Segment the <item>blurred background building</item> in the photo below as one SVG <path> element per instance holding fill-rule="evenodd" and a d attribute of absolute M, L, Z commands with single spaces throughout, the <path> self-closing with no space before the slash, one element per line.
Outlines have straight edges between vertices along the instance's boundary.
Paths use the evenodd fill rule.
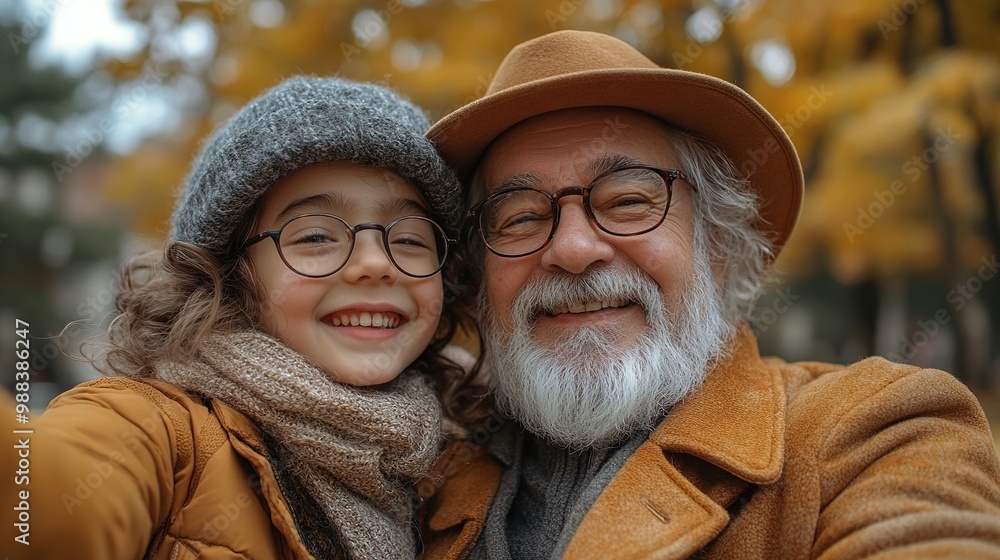
<path fill-rule="evenodd" d="M 83 332 L 108 323 L 118 265 L 128 255 L 159 246 L 164 239 L 175 193 L 201 140 L 221 121 L 262 91 L 294 73 L 333 75 L 391 85 L 424 107 L 433 121 L 483 94 L 498 64 L 513 45 L 557 29 L 584 29 L 611 33 L 639 48 L 660 65 L 712 74 L 742 86 L 773 113 L 794 141 L 806 170 L 807 192 L 799 228 L 777 263 L 774 283 L 761 301 L 754 322 L 764 352 L 795 360 L 853 361 L 872 354 L 951 371 L 988 401 L 1000 386 L 1000 156 L 1000 3 L 991 0 L 372 0 L 8 0 L 0 5 L 0 258 L 0 347 L 14 348 L 14 318 L 31 322 L 34 407 L 43 407 L 51 395 L 95 374 L 89 365 L 63 357 L 58 343 L 80 338 L 62 329 L 75 320 Z M 748 172 L 767 153 L 749 153 L 740 166 Z"/>

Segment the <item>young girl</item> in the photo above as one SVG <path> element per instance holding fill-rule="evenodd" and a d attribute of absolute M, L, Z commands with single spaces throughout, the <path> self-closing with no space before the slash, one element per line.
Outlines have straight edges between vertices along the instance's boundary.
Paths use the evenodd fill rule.
<path fill-rule="evenodd" d="M 165 251 L 126 264 L 104 365 L 115 376 L 82 385 L 62 395 L 32 424 L 31 544 L 13 552 L 33 558 L 135 559 L 140 558 L 413 558 L 418 553 L 413 526 L 414 482 L 432 466 L 441 444 L 441 397 L 446 416 L 456 417 L 463 370 L 441 353 L 466 316 L 454 252 L 461 211 L 458 182 L 423 135 L 429 124 L 418 109 L 384 88 L 341 80 L 300 77 L 287 81 L 254 100 L 212 136 L 195 162 L 172 219 L 171 237 Z"/>

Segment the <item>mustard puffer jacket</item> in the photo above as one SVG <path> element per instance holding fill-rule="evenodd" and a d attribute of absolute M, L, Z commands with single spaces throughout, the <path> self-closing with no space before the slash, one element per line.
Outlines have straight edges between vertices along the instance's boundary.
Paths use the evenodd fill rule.
<path fill-rule="evenodd" d="M 76 387 L 56 398 L 42 415 L 28 424 L 30 454 L 29 545 L 3 543 L 13 558 L 102 560 L 171 559 L 312 559 L 295 530 L 294 520 L 267 460 L 261 432 L 246 417 L 217 400 L 201 401 L 166 383 L 105 377 Z"/>
<path fill-rule="evenodd" d="M 615 475 L 579 525 L 562 558 L 569 560 L 656 559 L 826 559 L 1000 558 L 1000 467 L 988 423 L 975 397 L 949 373 L 870 358 L 848 367 L 813 362 L 792 364 L 776 359 L 761 359 L 753 333 L 743 325 L 728 356 L 717 365 L 699 389 L 675 407 Z M 425 558 L 465 559 L 481 534 L 503 470 L 485 450 L 489 426 L 465 442 L 453 444 L 436 466 L 436 487 L 423 487 Z"/>

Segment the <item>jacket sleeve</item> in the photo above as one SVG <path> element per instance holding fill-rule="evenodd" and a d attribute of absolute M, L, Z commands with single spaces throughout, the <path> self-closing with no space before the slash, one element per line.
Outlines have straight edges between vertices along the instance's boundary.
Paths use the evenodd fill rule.
<path fill-rule="evenodd" d="M 15 558 L 71 558 L 113 560 L 143 558 L 155 531 L 170 512 L 174 485 L 174 427 L 161 409 L 139 394 L 126 388 L 84 384 L 58 397 L 32 425 L 30 440 L 31 471 L 29 484 L 31 513 L 30 545 L 14 549 Z"/>
<path fill-rule="evenodd" d="M 850 367 L 839 381 L 841 395 L 826 393 L 826 398 L 841 399 L 843 406 L 826 406 L 829 417 L 815 420 L 826 429 L 815 431 L 817 486 L 820 509 L 812 555 L 824 559 L 865 558 L 1000 558 L 1000 467 L 989 426 L 976 398 L 955 378 L 944 372 L 894 364 L 875 357 Z"/>

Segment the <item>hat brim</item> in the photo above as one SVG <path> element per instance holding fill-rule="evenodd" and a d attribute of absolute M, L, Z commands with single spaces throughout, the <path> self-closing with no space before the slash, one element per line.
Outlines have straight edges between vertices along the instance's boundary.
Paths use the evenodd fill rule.
<path fill-rule="evenodd" d="M 662 68 L 595 70 L 559 75 L 508 88 L 474 101 L 443 118 L 428 131 L 427 137 L 436 144 L 441 154 L 457 171 L 464 184 L 468 185 L 481 157 L 495 139 L 517 123 L 538 115 L 567 108 L 602 106 L 631 108 L 651 114 L 674 126 L 708 140 L 724 152 L 739 172 L 746 176 L 759 198 L 761 223 L 757 226 L 772 240 L 775 257 L 790 235 L 800 212 L 804 183 L 800 162 L 791 141 L 774 118 L 744 91 L 729 83 L 703 74 Z"/>

